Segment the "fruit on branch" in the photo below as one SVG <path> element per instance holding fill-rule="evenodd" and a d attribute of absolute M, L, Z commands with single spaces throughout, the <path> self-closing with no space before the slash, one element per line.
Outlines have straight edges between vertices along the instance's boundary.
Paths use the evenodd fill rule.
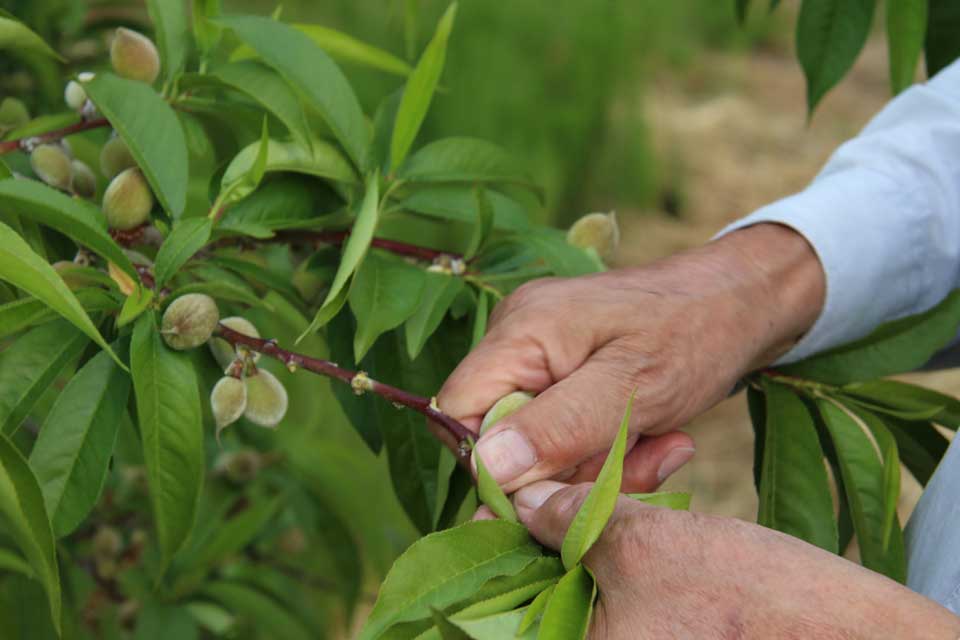
<path fill-rule="evenodd" d="M 71 110 L 80 112 L 86 102 L 87 98 L 86 92 L 80 83 L 74 80 L 70 80 L 66 85 L 64 91 L 64 100 L 66 104 Z"/>
<path fill-rule="evenodd" d="M 247 389 L 247 404 L 243 415 L 248 420 L 262 427 L 273 428 L 284 418 L 288 405 L 288 395 L 282 383 L 270 372 L 260 368 L 256 373 L 245 378 Z"/>
<path fill-rule="evenodd" d="M 167 345 L 176 350 L 184 350 L 200 346 L 209 340 L 219 321 L 219 312 L 215 302 L 210 296 L 198 293 L 189 293 L 181 296 L 172 301 L 163 314 L 161 325 L 161 333 Z"/>
<path fill-rule="evenodd" d="M 254 450 L 240 450 L 242 451 L 226 452 L 220 455 L 214 465 L 215 472 L 224 476 L 231 481 L 238 484 L 245 484 L 255 479 L 263 465 L 262 455 Z"/>
<path fill-rule="evenodd" d="M 236 421 L 243 415 L 247 405 L 247 387 L 241 379 L 231 376 L 224 376 L 214 386 L 211 392 L 210 399 L 211 407 L 216 426 L 216 432 L 218 440 L 221 430 Z"/>
<path fill-rule="evenodd" d="M 110 182 L 104 194 L 102 208 L 108 225 L 111 229 L 128 230 L 136 227 L 146 222 L 153 207 L 154 199 L 151 190 L 142 173 L 137 168 L 131 168 L 123 171 Z"/>
<path fill-rule="evenodd" d="M 485 415 L 480 426 L 480 435 L 499 421 L 514 413 L 535 397 L 531 394 L 524 391 L 514 391 L 498 400 Z"/>
<path fill-rule="evenodd" d="M 36 147 L 30 154 L 30 163 L 35 174 L 45 183 L 60 190 L 66 191 L 70 190 L 72 179 L 72 165 L 70 157 L 64 149 L 58 144 L 43 144 Z"/>
<path fill-rule="evenodd" d="M 110 50 L 111 64 L 118 75 L 128 79 L 141 81 L 152 85 L 160 73 L 160 58 L 156 47 L 150 39 L 140 33 L 120 26 L 116 31 Z"/>
<path fill-rule="evenodd" d="M 227 341 L 221 338 L 213 337 L 208 345 L 212 354 L 220 366 L 226 370 L 242 351 L 248 351 L 242 346 L 236 348 Z M 256 338 L 260 337 L 258 330 L 249 320 L 238 316 L 232 316 L 219 320 L 221 324 L 244 335 Z M 260 353 L 252 352 L 251 358 L 255 362 L 259 359 Z"/>
<path fill-rule="evenodd" d="M 619 243 L 620 234 L 614 211 L 609 213 L 590 213 L 577 220 L 568 231 L 567 236 L 568 243 L 574 246 L 585 249 L 593 248 L 602 260 L 609 260 L 614 256 Z"/>
<path fill-rule="evenodd" d="M 83 162 L 75 159 L 71 162 L 72 174 L 72 189 L 73 193 L 83 198 L 93 198 L 96 193 L 96 178 L 91 168 Z"/>
<path fill-rule="evenodd" d="M 13 97 L 6 97 L 0 104 L 0 135 L 4 135 L 7 132 L 25 124 L 30 120 L 30 115 L 26 107 L 22 101 Z"/>
<path fill-rule="evenodd" d="M 100 168 L 102 173 L 108 180 L 113 178 L 126 169 L 136 167 L 136 162 L 123 139 L 118 136 L 114 135 L 103 145 L 100 155 Z"/>

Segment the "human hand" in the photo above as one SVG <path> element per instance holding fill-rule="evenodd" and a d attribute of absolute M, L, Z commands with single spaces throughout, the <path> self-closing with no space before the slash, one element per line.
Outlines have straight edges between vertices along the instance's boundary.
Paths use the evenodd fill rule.
<path fill-rule="evenodd" d="M 738 231 L 704 247 L 639 268 L 618 270 L 581 278 L 540 280 L 523 286 L 496 307 L 485 338 L 451 375 L 438 396 L 440 408 L 476 432 L 484 414 L 500 397 L 519 389 L 539 394 L 534 400 L 484 434 L 476 448 L 493 476 L 509 492 L 532 481 L 554 477 L 572 482 L 593 480 L 616 433 L 625 399 L 636 389 L 630 444 L 632 448 L 625 461 L 623 491 L 650 491 L 693 455 L 693 440 L 675 430 L 726 396 L 739 378 L 752 369 L 772 362 L 812 325 L 823 303 L 824 275 L 815 254 L 803 238 L 785 227 L 765 224 Z"/>
<path fill-rule="evenodd" d="M 725 639 L 815 638 L 819 640 L 877 639 L 954 640 L 960 636 L 960 620 L 938 604 L 879 574 L 785 534 L 738 520 L 652 507 L 622 496 L 605 531 L 583 560 L 596 578 L 600 593 L 589 636 L 592 640 L 694 638 L 702 640 Z M 513 496 L 519 518 L 541 543 L 559 551 L 566 531 L 592 485 L 569 485 L 543 480 L 520 489 Z"/>

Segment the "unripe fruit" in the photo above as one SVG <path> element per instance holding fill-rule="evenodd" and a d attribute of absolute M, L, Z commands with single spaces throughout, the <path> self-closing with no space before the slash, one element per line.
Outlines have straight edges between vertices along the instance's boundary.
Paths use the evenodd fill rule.
<path fill-rule="evenodd" d="M 136 167 L 136 162 L 123 139 L 118 136 L 113 136 L 104 145 L 101 150 L 100 157 L 100 166 L 102 174 L 109 180 L 113 178 L 126 169 Z"/>
<path fill-rule="evenodd" d="M 38 146 L 31 152 L 30 159 L 31 166 L 34 172 L 43 182 L 60 190 L 69 190 L 72 180 L 72 169 L 71 160 L 63 148 L 55 144 L 44 144 Z"/>
<path fill-rule="evenodd" d="M 84 198 L 91 198 L 95 196 L 96 192 L 96 179 L 94 174 L 88 165 L 79 160 L 74 160 L 71 162 L 72 172 L 72 191 L 77 195 Z"/>
<path fill-rule="evenodd" d="M 574 246 L 586 249 L 593 248 L 602 259 L 607 260 L 613 257 L 619 243 L 620 234 L 614 211 L 609 213 L 591 213 L 582 217 L 573 224 L 567 234 L 567 242 Z"/>
<path fill-rule="evenodd" d="M 501 420 L 514 413 L 534 398 L 532 394 L 522 391 L 515 391 L 503 397 L 495 403 L 485 415 L 480 426 L 480 435 L 483 435 L 486 430 Z"/>
<path fill-rule="evenodd" d="M 71 110 L 80 111 L 83 107 L 87 99 L 86 92 L 79 82 L 72 80 L 66 84 L 64 92 L 64 99 L 66 104 Z"/>
<path fill-rule="evenodd" d="M 156 47 L 150 39 L 135 31 L 121 27 L 117 29 L 110 51 L 111 64 L 118 75 L 132 80 L 136 80 L 151 84 L 156 80 L 160 70 L 160 58 Z"/>
<path fill-rule="evenodd" d="M 251 450 L 242 450 L 222 454 L 215 463 L 215 469 L 233 482 L 240 484 L 244 484 L 254 480 L 262 465 L 261 455 L 257 451 Z"/>
<path fill-rule="evenodd" d="M 229 342 L 221 338 L 212 338 L 208 345 L 212 354 L 220 366 L 225 370 L 235 359 L 238 352 Z M 261 337 L 255 326 L 245 318 L 236 316 L 220 319 L 220 323 L 227 327 L 244 335 L 256 338 Z M 254 362 L 258 361 L 260 354 L 257 352 L 253 352 L 252 357 Z"/>
<path fill-rule="evenodd" d="M 168 346 L 176 350 L 183 350 L 196 347 L 206 342 L 211 336 L 217 325 L 219 318 L 219 312 L 215 302 L 210 296 L 198 293 L 191 293 L 183 295 L 172 301 L 163 314 L 161 325 L 161 333 Z"/>
<path fill-rule="evenodd" d="M 123 171 L 110 182 L 104 194 L 102 208 L 108 225 L 111 229 L 124 230 L 132 229 L 146 222 L 153 207 L 154 201 L 150 188 L 139 169 L 131 168 Z"/>
<path fill-rule="evenodd" d="M 243 381 L 230 375 L 222 378 L 216 383 L 211 392 L 210 399 L 211 407 L 217 429 L 216 433 L 218 440 L 221 430 L 239 419 L 245 411 L 247 403 L 247 388 Z"/>
<path fill-rule="evenodd" d="M 286 390 L 282 384 L 273 374 L 266 370 L 260 368 L 255 375 L 250 376 L 245 379 L 247 387 L 247 405 L 243 415 L 248 420 L 262 427 L 273 428 L 284 418 L 288 405 L 288 398 Z"/>
<path fill-rule="evenodd" d="M 29 113 L 23 102 L 16 98 L 10 97 L 6 97 L 0 104 L 0 135 L 25 124 L 31 119 Z"/>

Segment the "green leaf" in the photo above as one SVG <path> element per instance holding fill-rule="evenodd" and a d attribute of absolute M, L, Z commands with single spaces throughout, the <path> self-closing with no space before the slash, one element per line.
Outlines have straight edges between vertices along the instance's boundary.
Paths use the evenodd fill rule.
<path fill-rule="evenodd" d="M 478 217 L 474 229 L 468 248 L 464 254 L 464 259 L 469 260 L 480 252 L 488 239 L 493 229 L 494 217 L 494 211 L 486 190 L 479 186 L 475 191 L 477 202 Z"/>
<path fill-rule="evenodd" d="M 606 269 L 594 250 L 582 250 L 566 242 L 566 234 L 558 229 L 540 228 L 525 234 L 522 241 L 538 255 L 541 259 L 556 275 L 564 277 L 574 277 L 602 271 Z"/>
<path fill-rule="evenodd" d="M 22 23 L 7 16 L 0 16 L 0 50 L 6 50 L 18 53 L 36 53 L 51 57 L 59 61 L 65 60 L 55 51 L 39 36 Z"/>
<path fill-rule="evenodd" d="M 269 500 L 261 500 L 246 507 L 243 511 L 221 522 L 213 536 L 194 554 L 189 556 L 189 568 L 202 567 L 214 567 L 229 556 L 239 553 L 250 544 L 274 517 L 280 505 L 280 497 Z"/>
<path fill-rule="evenodd" d="M 470 636 L 459 627 L 453 623 L 440 611 L 434 608 L 431 608 L 433 622 L 441 640 L 473 640 Z"/>
<path fill-rule="evenodd" d="M 63 320 L 36 328 L 18 339 L 0 353 L 0 434 L 9 435 L 15 432 L 41 395 L 78 357 L 90 339 Z"/>
<path fill-rule="evenodd" d="M 458 620 L 452 617 L 451 621 L 475 640 L 501 640 L 505 638 L 514 638 L 518 640 L 533 640 L 538 637 L 536 628 L 530 629 L 523 633 L 519 633 L 519 626 L 526 612 L 526 607 L 480 618 L 465 620 Z"/>
<path fill-rule="evenodd" d="M 260 630 L 260 637 L 274 637 L 286 640 L 315 640 L 315 638 L 300 620 L 281 604 L 258 589 L 241 583 L 223 580 L 206 584 L 200 592 L 225 605 L 228 609 L 246 617 Z"/>
<path fill-rule="evenodd" d="M 90 81 L 83 84 L 89 97 L 122 138 L 139 166 L 164 210 L 173 218 L 178 218 L 184 213 L 189 175 L 187 146 L 183 130 L 172 108 L 149 86 L 142 82 L 120 78 L 108 72 L 100 72 Z"/>
<path fill-rule="evenodd" d="M 452 29 L 458 5 L 454 2 L 448 8 L 440 20 L 433 38 L 407 81 L 398 110 L 391 140 L 391 170 L 399 167 L 406 157 L 417 135 L 428 110 L 445 64 L 447 43 Z"/>
<path fill-rule="evenodd" d="M 905 562 L 902 541 L 900 545 L 884 546 L 884 532 L 886 512 L 884 486 L 884 474 L 880 456 L 862 426 L 834 400 L 818 399 L 817 406 L 834 443 L 863 565 L 902 583 L 905 579 Z"/>
<path fill-rule="evenodd" d="M 880 412 L 887 413 L 894 409 L 894 416 L 899 412 L 931 414 L 926 417 L 955 431 L 960 425 L 960 400 L 928 388 L 894 380 L 874 380 L 866 382 L 850 384 L 843 388 L 844 393 L 858 400 L 866 400 Z"/>
<path fill-rule="evenodd" d="M 864 338 L 822 353 L 800 362 L 780 368 L 785 374 L 810 379 L 829 384 L 840 385 L 880 378 L 917 369 L 953 340 L 960 322 L 960 291 L 954 291 L 935 307 L 921 314 L 894 321 L 883 325 Z"/>
<path fill-rule="evenodd" d="M 251 289 L 240 286 L 230 281 L 225 280 L 213 281 L 194 282 L 175 289 L 165 300 L 171 302 L 180 296 L 189 293 L 204 293 L 218 300 L 238 302 L 256 307 L 273 310 L 271 305 L 258 297 Z"/>
<path fill-rule="evenodd" d="M 135 325 L 131 345 L 131 365 L 141 437 L 160 550 L 165 565 L 186 540 L 193 526 L 204 473 L 204 457 L 201 407 L 197 376 L 188 356 L 168 350 L 160 336 L 154 316 L 150 313 L 142 316 Z"/>
<path fill-rule="evenodd" d="M 480 500 L 496 515 L 503 520 L 511 522 L 519 522 L 516 512 L 511 502 L 497 482 L 490 474 L 478 452 L 474 454 L 477 466 L 478 488 Z"/>
<path fill-rule="evenodd" d="M 154 25 L 161 59 L 164 82 L 169 83 L 182 71 L 186 60 L 188 44 L 188 26 L 184 2 L 172 2 L 168 0 L 147 0 L 147 8 Z"/>
<path fill-rule="evenodd" d="M 154 299 L 155 294 L 153 289 L 138 286 L 125 300 L 116 321 L 117 327 L 124 327 L 138 318 L 143 312 L 147 310 Z"/>
<path fill-rule="evenodd" d="M 149 599 L 138 613 L 136 627 L 133 640 L 165 640 L 173 637 L 179 640 L 197 640 L 200 636 L 196 621 L 188 610 L 178 604 L 171 604 L 163 603 Z"/>
<path fill-rule="evenodd" d="M 118 359 L 92 322 L 80 303 L 53 268 L 44 260 L 35 254 L 23 240 L 7 226 L 0 222 L 0 246 L 4 247 L 4 251 L 0 254 L 0 280 L 4 280 L 22 289 L 42 301 L 86 334 L 113 357 L 125 370 L 126 368 Z"/>
<path fill-rule="evenodd" d="M 438 140 L 423 147 L 412 155 L 398 170 L 398 178 L 411 182 L 447 183 L 456 182 L 495 184 L 513 184 L 529 188 L 540 197 L 542 192 L 508 152 L 495 144 L 481 139 L 462 137 L 451 137 Z"/>
<path fill-rule="evenodd" d="M 886 23 L 890 77 L 892 93 L 896 95 L 913 83 L 917 65 L 923 48 L 927 24 L 927 0 L 888 0 L 886 4 Z"/>
<path fill-rule="evenodd" d="M 690 493 L 684 492 L 667 492 L 641 493 L 626 494 L 632 499 L 654 506 L 683 511 L 689 510 L 692 497 Z"/>
<path fill-rule="evenodd" d="M 900 458 L 905 466 L 922 486 L 926 485 L 945 454 L 950 443 L 933 425 L 927 422 L 912 422 L 902 421 L 892 418 L 886 418 L 886 426 L 896 440 Z"/>
<path fill-rule="evenodd" d="M 474 320 L 471 343 L 471 349 L 475 348 L 483 338 L 486 332 L 489 314 L 488 308 L 490 295 L 486 291 L 480 290 L 477 296 L 477 304 L 474 310 Z"/>
<path fill-rule="evenodd" d="M 631 392 L 616 438 L 592 488 L 571 523 L 565 535 L 561 549 L 561 555 L 564 566 L 568 571 L 574 568 L 600 536 L 613 513 L 620 490 L 625 452 L 634 394 Z"/>
<path fill-rule="evenodd" d="M 417 185 L 416 190 L 398 202 L 396 208 L 446 220 L 475 224 L 480 216 L 477 200 L 471 187 L 455 185 Z M 494 229 L 521 230 L 529 229 L 530 223 L 525 209 L 517 201 L 496 191 L 487 190 L 486 195 L 494 214 Z"/>
<path fill-rule="evenodd" d="M 750 0 L 735 0 L 735 7 L 737 20 L 740 26 L 745 24 L 749 10 Z"/>
<path fill-rule="evenodd" d="M 335 146 L 320 139 L 312 139 L 309 146 L 294 142 L 269 141 L 267 152 L 266 172 L 292 172 L 326 178 L 345 183 L 357 183 L 357 176 L 347 160 Z M 245 177 L 253 166 L 260 148 L 260 142 L 250 144 L 241 150 L 227 168 L 222 179 L 221 192 L 227 192 Z"/>
<path fill-rule="evenodd" d="M 208 243 L 214 222 L 205 216 L 201 218 L 187 218 L 176 221 L 170 234 L 164 241 L 157 254 L 154 269 L 156 288 L 162 288 L 177 272 L 190 259 Z"/>
<path fill-rule="evenodd" d="M 380 335 L 400 325 L 417 311 L 427 280 L 425 270 L 382 252 L 371 252 L 358 269 L 350 288 L 348 297 L 350 306 L 357 320 L 357 328 L 354 338 L 355 361 L 359 362 Z"/>
<path fill-rule="evenodd" d="M 309 147 L 311 138 L 310 129 L 300 100 L 291 86 L 272 69 L 256 61 L 249 60 L 216 67 L 208 74 L 227 86 L 242 93 L 259 104 L 286 126 L 299 144 Z"/>
<path fill-rule="evenodd" d="M 333 225 L 332 214 L 324 214 L 342 208 L 342 202 L 327 185 L 307 175 L 287 173 L 278 173 L 267 177 L 255 192 L 230 207 L 217 226 L 216 231 L 222 233 L 236 230 L 244 234 L 251 225 L 266 232 L 267 238 L 274 229 L 307 228 Z"/>
<path fill-rule="evenodd" d="M 426 274 L 426 284 L 418 307 L 404 325 L 408 356 L 412 359 L 416 359 L 431 335 L 437 330 L 450 307 L 453 302 L 466 285 L 461 277 L 431 272 Z"/>
<path fill-rule="evenodd" d="M 276 69 L 290 85 L 299 89 L 311 105 L 319 111 L 356 166 L 363 166 L 371 134 L 355 94 L 341 71 L 328 55 L 307 36 L 292 27 L 266 18 L 251 16 L 238 16 L 218 19 L 217 23 L 233 30 L 240 39 L 253 48 L 268 65 Z"/>
<path fill-rule="evenodd" d="M 931 77 L 949 65 L 960 56 L 960 40 L 956 37 L 960 24 L 960 6 L 953 0 L 928 0 L 929 3 L 925 44 L 925 54 L 927 75 Z"/>
<path fill-rule="evenodd" d="M 543 556 L 535 560 L 517 574 L 492 578 L 475 594 L 449 607 L 444 611 L 454 615 L 457 620 L 473 619 L 511 610 L 528 601 L 544 590 L 555 584 L 565 573 L 559 558 L 552 556 Z"/>
<path fill-rule="evenodd" d="M 71 379 L 57 399 L 43 423 L 29 460 L 30 465 L 37 477 L 56 538 L 68 535 L 84 520 L 98 500 L 104 485 L 121 420 L 125 413 L 130 387 L 130 377 L 102 352 L 85 364 Z"/>
<path fill-rule="evenodd" d="M 790 389 L 765 379 L 763 383 L 763 391 L 766 397 L 764 438 L 759 489 L 759 506 L 757 523 L 802 539 L 833 553 L 837 553 L 838 547 L 837 526 L 830 486 L 824 462 L 824 456 L 813 420 L 803 401 Z"/>
<path fill-rule="evenodd" d="M 394 564 L 383 583 L 376 603 L 359 637 L 362 640 L 375 638 L 393 624 L 429 616 L 431 608 L 443 608 L 474 594 L 489 578 L 516 574 L 540 555 L 539 549 L 522 526 L 498 520 L 468 522 L 458 527 L 429 535 L 414 543 Z"/>
<path fill-rule="evenodd" d="M 824 95 L 837 84 L 852 66 L 867 39 L 870 29 L 876 0 L 803 0 L 797 25 L 797 54 L 807 79 L 807 92 L 808 108 L 811 114 Z"/>
<path fill-rule="evenodd" d="M 545 608 L 540 624 L 537 640 L 572 640 L 586 638 L 593 609 L 593 603 L 596 596 L 596 585 L 592 575 L 582 564 L 577 564 L 558 582 Z"/>
<path fill-rule="evenodd" d="M 766 417 L 766 399 L 763 393 L 751 385 L 747 387 L 747 396 L 748 410 L 754 434 L 754 447 L 753 468 L 754 484 L 759 497 L 763 465 Z"/>
<path fill-rule="evenodd" d="M 222 29 L 210 20 L 219 17 L 222 13 L 221 0 L 194 0 L 192 4 L 193 31 L 196 44 L 202 61 L 206 60 L 210 53 L 220 40 Z"/>
<path fill-rule="evenodd" d="M 533 627 L 534 623 L 540 618 L 543 613 L 555 590 L 555 585 L 551 585 L 539 593 L 527 608 L 523 617 L 517 629 L 517 635 L 521 635 Z"/>
<path fill-rule="evenodd" d="M 24 218 L 36 221 L 62 233 L 77 243 L 116 265 L 135 280 L 138 276 L 131 262 L 122 249 L 107 233 L 105 219 L 98 209 L 83 200 L 70 197 L 40 182 L 32 180 L 0 180 L 0 202 Z"/>
<path fill-rule="evenodd" d="M 35 574 L 29 563 L 24 559 L 12 551 L 4 548 L 0 548 L 0 572 L 12 572 L 19 573 L 30 579 L 35 579 Z"/>
<path fill-rule="evenodd" d="M 59 634 L 61 619 L 61 597 L 59 571 L 56 555 L 55 542 L 44 506 L 43 496 L 36 479 L 27 462 L 13 444 L 4 436 L 0 434 L 0 514 L 3 518 L 6 532 L 12 537 L 37 576 L 46 593 L 53 625 Z"/>
<path fill-rule="evenodd" d="M 346 299 L 344 287 L 365 256 L 373 238 L 379 215 L 379 175 L 375 172 L 367 177 L 365 194 L 349 237 L 344 246 L 342 258 L 326 298 L 310 326 L 298 340 L 322 326 L 321 320 L 332 318 L 335 313 L 331 314 L 332 308 L 343 303 Z"/>

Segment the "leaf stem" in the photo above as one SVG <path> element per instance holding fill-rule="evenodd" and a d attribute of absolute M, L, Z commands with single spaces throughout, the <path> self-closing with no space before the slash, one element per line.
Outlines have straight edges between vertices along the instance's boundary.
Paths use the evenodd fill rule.
<path fill-rule="evenodd" d="M 441 427 L 455 442 L 455 454 L 464 461 L 469 455 L 472 448 L 470 442 L 475 435 L 457 420 L 439 410 L 434 399 L 419 396 L 370 378 L 363 371 L 354 371 L 341 367 L 329 361 L 315 358 L 280 348 L 275 341 L 251 337 L 219 324 L 214 335 L 221 337 L 233 345 L 242 345 L 254 351 L 281 361 L 292 371 L 302 368 L 317 374 L 336 379 L 351 386 L 359 395 L 368 390 L 395 404 L 413 409 Z"/>
<path fill-rule="evenodd" d="M 108 121 L 104 118 L 98 118 L 89 120 L 82 120 L 71 125 L 34 136 L 29 136 L 0 143 L 0 155 L 8 154 L 19 150 L 28 151 L 37 145 L 59 140 L 73 134 L 88 130 L 110 126 Z"/>

